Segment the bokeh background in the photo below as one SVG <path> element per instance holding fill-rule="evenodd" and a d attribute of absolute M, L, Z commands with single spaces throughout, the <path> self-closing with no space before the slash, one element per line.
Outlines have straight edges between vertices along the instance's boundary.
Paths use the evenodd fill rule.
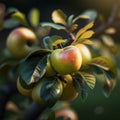
<path fill-rule="evenodd" d="M 55 9 L 60 9 L 64 11 L 68 16 L 72 14 L 78 15 L 88 9 L 92 9 L 97 11 L 98 13 L 102 14 L 105 18 L 106 19 L 110 16 L 115 0 L 8 0 L 4 1 L 5 0 L 1 1 L 4 2 L 6 4 L 7 8 L 11 7 L 15 7 L 19 10 L 27 15 L 31 9 L 35 7 L 39 9 L 40 11 L 40 21 L 51 21 L 51 12 Z M 118 76 L 117 86 L 116 87 L 110 96 L 107 99 L 102 93 L 102 92 L 101 88 L 99 84 L 96 84 L 95 89 L 91 91 L 90 92 L 87 99 L 84 101 L 83 102 L 80 96 L 75 101 L 71 102 L 70 101 L 70 106 L 76 111 L 79 117 L 79 120 L 120 120 L 120 81 Z M 5 41 L 7 37 L 7 36 L 11 30 L 12 29 L 6 29 L 8 30 L 4 30 L 0 31 L 0 49 L 1 51 L 4 47 L 5 49 Z M 119 50 L 120 34 L 116 34 L 115 39 L 114 39 L 118 46 L 118 48 Z M 119 64 L 120 57 L 118 53 L 116 57 L 117 64 L 118 70 L 120 67 L 120 62 Z"/>

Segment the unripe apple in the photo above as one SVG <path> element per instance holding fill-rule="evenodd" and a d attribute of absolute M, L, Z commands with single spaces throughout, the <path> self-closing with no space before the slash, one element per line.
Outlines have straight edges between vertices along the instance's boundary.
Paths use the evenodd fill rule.
<path fill-rule="evenodd" d="M 35 33 L 29 29 L 24 27 L 21 27 L 14 29 L 8 36 L 6 43 L 6 46 L 7 48 L 13 56 L 17 58 L 21 58 L 25 57 L 31 52 L 36 49 L 35 45 L 37 41 L 37 39 Z"/>
<path fill-rule="evenodd" d="M 60 96 L 60 100 L 65 101 L 71 101 L 75 99 L 78 95 L 78 93 L 73 84 L 73 80 L 71 75 L 67 74 L 69 75 L 65 75 L 63 76 L 65 80 L 66 78 L 67 83 L 64 83 L 63 81 L 63 92 L 61 98 Z"/>
<path fill-rule="evenodd" d="M 82 65 L 84 65 L 90 62 L 92 58 L 91 53 L 89 49 L 86 45 L 82 44 L 76 44 L 78 45 L 74 45 L 80 50 L 80 52 L 82 56 Z"/>
<path fill-rule="evenodd" d="M 74 46 L 68 46 L 62 49 L 57 49 L 52 52 L 50 58 L 51 64 L 53 67 L 55 71 L 63 75 L 75 72 L 80 69 L 82 62 L 82 58 L 81 53 L 80 53 L 78 48 Z"/>
<path fill-rule="evenodd" d="M 45 76 L 48 77 L 54 76 L 56 73 L 51 64 L 50 61 L 49 57 L 48 56 L 47 63 Z"/>

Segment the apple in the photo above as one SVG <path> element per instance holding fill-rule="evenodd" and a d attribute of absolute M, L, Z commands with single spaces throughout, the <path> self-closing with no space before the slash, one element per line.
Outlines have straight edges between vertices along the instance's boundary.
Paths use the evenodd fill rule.
<path fill-rule="evenodd" d="M 35 45 L 36 45 L 37 40 L 36 36 L 34 32 L 28 28 L 24 27 L 20 27 L 15 29 L 11 32 L 10 33 L 7 38 L 6 45 L 7 49 L 10 51 L 11 55 L 12 55 L 17 58 L 21 58 L 25 57 L 31 52 L 36 49 Z"/>
<path fill-rule="evenodd" d="M 76 113 L 73 109 L 69 108 L 61 108 L 63 109 L 59 109 L 55 111 L 55 117 L 56 119 L 59 118 L 63 117 L 64 120 L 70 120 L 68 119 L 73 120 L 78 120 L 78 117 Z"/>
<path fill-rule="evenodd" d="M 61 97 L 60 98 L 61 101 L 71 101 L 75 99 L 78 95 L 78 93 L 73 84 L 73 80 L 71 75 L 67 74 L 69 75 L 65 75 L 63 76 L 65 80 L 66 78 L 67 83 L 64 83 L 63 81 L 63 92 Z"/>
<path fill-rule="evenodd" d="M 86 45 L 82 44 L 76 44 L 75 46 L 78 48 L 82 56 L 82 65 L 84 65 L 90 62 L 92 58 L 91 53 L 89 49 Z"/>
<path fill-rule="evenodd" d="M 80 69 L 82 62 L 82 57 L 80 52 L 78 48 L 74 46 L 70 45 L 72 46 L 68 46 L 62 49 L 56 49 L 52 52 L 50 56 L 50 60 L 51 64 L 55 71 L 61 74 L 62 75 L 70 74 L 71 73 L 75 72 Z"/>
<path fill-rule="evenodd" d="M 50 61 L 49 57 L 48 56 L 47 63 L 45 76 L 48 77 L 54 76 L 56 73 L 51 64 Z"/>

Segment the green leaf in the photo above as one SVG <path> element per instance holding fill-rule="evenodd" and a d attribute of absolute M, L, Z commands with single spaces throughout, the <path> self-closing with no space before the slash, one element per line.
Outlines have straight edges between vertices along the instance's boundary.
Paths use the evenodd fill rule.
<path fill-rule="evenodd" d="M 62 37 L 61 36 L 53 35 L 55 36 L 51 36 L 48 41 L 49 48 L 52 49 L 53 49 L 53 43 L 54 43 L 58 40 L 62 39 Z"/>
<path fill-rule="evenodd" d="M 51 107 L 55 104 L 62 94 L 62 90 L 63 90 L 61 87 L 62 84 L 61 83 L 57 78 L 53 77 L 48 77 L 50 78 L 46 78 L 42 83 L 40 94 L 40 96 L 47 106 Z"/>
<path fill-rule="evenodd" d="M 15 11 L 15 12 L 11 14 L 11 18 L 18 20 L 20 24 L 25 25 L 27 26 L 28 24 L 26 20 L 26 19 L 25 15 L 21 12 L 19 11 Z"/>
<path fill-rule="evenodd" d="M 39 50 L 35 52 L 34 52 L 27 57 L 20 65 L 20 74 L 25 83 L 28 85 L 35 83 L 36 83 L 38 82 L 40 78 L 42 78 L 45 73 L 46 69 L 47 59 L 48 56 L 47 55 L 52 51 L 42 49 L 40 50 Z"/>
<path fill-rule="evenodd" d="M 91 62 L 90 61 L 90 65 L 92 65 L 102 69 L 106 71 L 110 74 L 111 77 L 116 78 L 117 76 L 117 70 L 115 65 L 113 61 L 112 60 L 107 58 L 108 57 L 101 56 L 99 57 L 97 57 L 93 58 Z"/>
<path fill-rule="evenodd" d="M 85 84 L 82 80 L 81 76 L 79 74 L 78 76 L 73 78 L 74 80 L 73 79 L 73 84 L 78 92 L 80 93 L 82 100 L 86 100 L 86 99 L 88 95 L 88 93 L 87 88 Z"/>
<path fill-rule="evenodd" d="M 75 35 L 76 40 L 85 32 L 89 29 L 93 27 L 94 23 L 94 21 L 93 21 L 89 23 L 84 27 L 82 28 L 77 32 L 76 37 Z"/>
<path fill-rule="evenodd" d="M 55 9 L 52 13 L 52 19 L 54 23 L 58 23 L 61 24 L 66 25 L 66 16 L 62 10 L 58 9 L 56 11 Z"/>
<path fill-rule="evenodd" d="M 11 18 L 8 19 L 3 22 L 3 27 L 7 29 L 15 27 L 19 25 L 20 24 L 18 20 Z"/>
<path fill-rule="evenodd" d="M 103 88 L 103 92 L 105 96 L 109 96 L 112 91 L 114 88 L 116 84 L 117 76 L 117 70 L 112 60 L 109 59 L 105 57 L 102 56 L 100 57 L 93 58 L 92 62 L 89 64 L 96 67 L 96 70 L 93 72 L 97 72 L 96 74 L 100 74 L 103 73 L 101 74 L 105 75 L 101 77 L 99 75 L 97 76 L 101 78 L 97 78 L 100 80 L 98 81 L 101 81 Z M 98 72 L 96 71 L 101 71 L 101 73 L 100 72 Z"/>
<path fill-rule="evenodd" d="M 95 76 L 89 73 L 83 72 L 79 72 L 79 73 L 81 77 L 85 82 L 88 86 L 89 88 L 93 89 L 94 88 L 96 83 L 96 79 Z"/>
<path fill-rule="evenodd" d="M 73 19 L 74 15 L 70 15 L 67 20 L 67 27 L 69 28 L 73 23 Z"/>
<path fill-rule="evenodd" d="M 37 8 L 33 8 L 30 12 L 29 14 L 29 18 L 30 22 L 33 27 L 37 27 L 39 24 L 40 14 L 38 9 Z"/>
<path fill-rule="evenodd" d="M 53 23 L 47 22 L 43 22 L 42 21 L 41 26 L 44 27 L 48 26 L 53 28 L 57 30 L 65 30 L 67 28 L 65 27 L 64 26 Z"/>

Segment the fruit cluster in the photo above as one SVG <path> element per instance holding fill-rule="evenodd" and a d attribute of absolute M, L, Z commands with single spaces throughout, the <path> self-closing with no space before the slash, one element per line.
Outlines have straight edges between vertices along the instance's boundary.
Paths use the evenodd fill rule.
<path fill-rule="evenodd" d="M 53 102 L 59 100 L 61 100 L 66 101 L 75 99 L 77 97 L 78 93 L 75 88 L 73 84 L 73 81 L 72 74 L 80 69 L 82 65 L 84 65 L 91 61 L 91 54 L 89 49 L 83 44 L 79 44 L 75 45 L 71 45 L 60 49 L 56 49 L 51 52 L 47 60 L 46 70 L 45 74 L 37 83 L 29 85 L 26 84 L 21 76 L 20 75 L 17 81 L 17 85 L 19 92 L 26 97 L 33 98 L 31 99 L 39 104 L 49 104 L 49 102 Z M 7 47 L 10 52 L 14 57 L 19 58 L 23 58 L 29 55 L 29 54 L 37 49 L 38 49 L 35 44 L 37 40 L 35 34 L 30 29 L 22 27 L 23 28 L 18 28 L 12 31 L 8 37 L 7 42 Z M 43 95 L 45 94 L 49 94 L 49 93 L 54 96 L 45 98 L 43 97 L 47 95 Z M 52 81 L 52 79 L 55 78 L 54 85 Z M 56 77 L 56 76 L 61 76 L 57 78 Z M 54 89 L 51 90 L 51 87 L 52 88 Z M 55 85 L 55 90 L 54 88 Z"/>

